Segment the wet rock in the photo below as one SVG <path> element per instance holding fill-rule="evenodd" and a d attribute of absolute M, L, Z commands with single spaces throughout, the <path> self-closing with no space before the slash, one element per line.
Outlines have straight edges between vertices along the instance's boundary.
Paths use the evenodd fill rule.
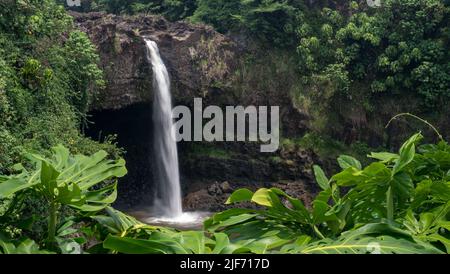
<path fill-rule="evenodd" d="M 189 194 L 183 199 L 183 209 L 189 211 L 213 211 L 211 212 L 219 211 L 224 209 L 225 198 L 221 196 L 217 196 L 209 193 L 207 189 L 203 189 Z"/>
<path fill-rule="evenodd" d="M 226 193 L 232 193 L 233 191 L 233 190 L 230 185 L 228 181 L 226 181 L 222 183 L 221 182 L 220 186 L 223 192 Z"/>
<path fill-rule="evenodd" d="M 250 182 L 244 183 L 242 182 L 234 184 L 227 182 L 220 184 L 216 182 L 208 184 L 204 182 L 202 184 L 206 186 L 202 189 L 194 191 L 188 193 L 183 200 L 183 205 L 185 210 L 209 211 L 213 212 L 220 211 L 235 207 L 252 208 L 254 209 L 259 208 L 256 204 L 248 202 L 229 205 L 224 204 L 232 192 L 240 188 L 248 188 L 253 191 L 263 187 L 268 188 L 274 187 L 282 190 L 292 197 L 300 199 L 305 205 L 310 208 L 314 197 L 318 192 L 318 189 L 314 189 L 307 183 L 303 181 L 280 181 L 278 182 L 270 182 L 260 183 Z M 226 185 L 227 192 L 223 191 L 217 191 L 222 185 Z M 194 183 L 191 185 L 195 185 L 199 185 Z"/>
<path fill-rule="evenodd" d="M 207 189 L 209 194 L 214 196 L 218 196 L 223 194 L 223 192 L 219 184 L 219 182 L 218 184 L 217 182 L 213 184 L 208 187 L 208 189 Z"/>

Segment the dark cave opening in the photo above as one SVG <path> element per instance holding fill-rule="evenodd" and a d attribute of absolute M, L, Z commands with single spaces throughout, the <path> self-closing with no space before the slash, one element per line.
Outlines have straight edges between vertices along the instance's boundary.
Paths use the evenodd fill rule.
<path fill-rule="evenodd" d="M 123 157 L 126 161 L 126 166 L 129 173 L 124 177 L 119 179 L 118 190 L 118 197 L 114 205 L 116 207 L 123 210 L 127 210 L 137 208 L 151 206 L 154 199 L 154 163 L 153 144 L 152 105 L 148 103 L 139 103 L 121 109 L 113 110 L 103 110 L 93 111 L 89 113 L 89 127 L 85 130 L 85 134 L 94 140 L 103 142 L 108 135 L 117 135 L 116 141 L 119 147 L 123 148 L 126 152 Z M 190 160 L 192 153 L 196 151 L 197 146 L 193 148 L 191 143 L 182 141 L 177 144 L 178 150 L 181 188 L 183 196 L 189 191 L 188 186 L 192 184 L 192 180 L 199 180 L 199 176 L 205 175 L 204 172 L 197 172 L 198 168 L 196 164 L 191 162 L 196 160 L 194 159 Z M 209 171 L 208 164 L 204 163 L 207 177 L 212 177 L 213 170 Z"/>
<path fill-rule="evenodd" d="M 119 147 L 123 148 L 126 152 L 124 156 L 128 173 L 125 177 L 119 180 L 118 189 L 119 194 L 114 206 L 123 209 L 128 209 L 143 204 L 147 205 L 151 204 L 153 179 L 152 166 L 152 144 L 151 140 L 152 136 L 152 111 L 151 104 L 142 104 L 133 105 L 119 110 L 108 110 L 94 111 L 89 114 L 91 123 L 86 131 L 86 135 L 95 140 L 102 141 L 109 135 L 117 135 L 117 142 Z"/>

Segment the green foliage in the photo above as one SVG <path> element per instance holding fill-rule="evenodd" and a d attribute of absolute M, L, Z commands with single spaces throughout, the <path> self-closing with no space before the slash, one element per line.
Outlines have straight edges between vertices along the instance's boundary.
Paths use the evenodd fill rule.
<path fill-rule="evenodd" d="M 418 113 L 445 115 L 448 108 L 450 80 L 449 72 L 449 4 L 443 0 L 421 1 L 385 0 L 380 8 L 369 8 L 364 1 L 304 1 L 282 0 L 200 0 L 196 1 L 162 0 L 129 0 L 125 1 L 85 0 L 82 4 L 84 11 L 104 11 L 121 14 L 149 13 L 162 15 L 171 20 L 186 19 L 195 22 L 210 24 L 221 33 L 237 33 L 240 41 L 265 50 L 261 55 L 281 55 L 280 50 L 295 56 L 295 65 L 287 64 L 289 72 L 277 71 L 269 75 L 254 75 L 259 79 L 258 86 L 271 81 L 284 82 L 285 86 L 276 88 L 290 94 L 296 108 L 312 117 L 310 128 L 321 133 L 336 135 L 351 127 L 357 129 L 367 126 L 379 133 L 381 129 L 375 118 L 367 121 L 386 100 L 399 108 L 391 111 L 407 111 L 415 107 Z M 260 55 L 253 60 L 254 66 L 274 68 L 264 63 Z M 255 85 L 246 84 L 249 76 L 240 83 L 234 83 L 238 87 L 256 89 Z M 279 77 L 290 78 L 290 74 L 295 74 L 295 80 L 280 81 Z M 361 136 L 351 136 L 351 141 L 369 138 Z"/>
<path fill-rule="evenodd" d="M 29 0 L 23 1 L 9 0 L 0 2 L 0 138 L 0 172 L 13 172 L 12 165 L 17 162 L 24 162 L 23 151 L 34 150 L 45 153 L 53 146 L 62 143 L 74 152 L 83 153 L 91 153 L 100 149 L 105 149 L 115 158 L 122 152 L 112 143 L 100 144 L 84 137 L 79 130 L 85 127 L 87 121 L 86 114 L 95 91 L 104 86 L 102 73 L 98 66 L 99 58 L 95 48 L 84 33 L 73 30 L 72 19 L 63 8 L 51 0 L 39 1 Z"/>
<path fill-rule="evenodd" d="M 227 235 L 223 233 L 214 233 L 210 234 L 203 231 L 179 231 L 172 229 L 152 226 L 144 224 L 118 211 L 111 208 L 107 208 L 108 216 L 94 216 L 93 218 L 109 231 L 100 238 L 104 239 L 102 247 L 106 250 L 109 250 L 114 253 L 135 254 L 230 254 L 253 253 L 263 253 L 265 249 L 265 245 L 253 240 L 237 243 L 232 243 Z"/>
<path fill-rule="evenodd" d="M 64 236 L 71 233 L 65 230 L 70 227 L 73 222 L 65 225 L 57 231 L 56 229 L 58 222 L 57 218 L 59 208 L 63 205 L 69 206 L 84 214 L 91 214 L 103 209 L 115 201 L 117 196 L 116 183 L 103 184 L 105 181 L 113 180 L 126 174 L 125 162 L 121 159 L 117 161 L 107 160 L 105 151 L 100 151 L 89 157 L 82 155 L 78 155 L 72 156 L 66 147 L 58 146 L 53 148 L 53 156 L 48 159 L 43 156 L 35 154 L 28 155 L 34 163 L 34 167 L 31 172 L 26 169 L 20 164 L 15 166 L 18 173 L 13 175 L 0 177 L 0 200 L 14 196 L 19 197 L 28 191 L 36 192 L 39 196 L 44 197 L 49 205 L 48 233 L 48 244 L 54 244 L 56 240 L 56 234 L 58 231 L 58 236 Z M 16 206 L 12 202 L 9 206 Z M 8 213 L 9 209 L 5 211 Z"/>
<path fill-rule="evenodd" d="M 363 254 L 367 253 L 378 254 L 441 254 L 442 252 L 431 245 L 420 243 L 415 243 L 408 235 L 388 226 L 384 228 L 377 224 L 370 224 L 355 230 L 344 232 L 338 239 L 325 239 L 314 242 L 310 244 L 301 241 L 291 245 L 287 245 L 283 247 L 282 252 L 290 253 L 311 254 Z M 376 236 L 381 234 L 381 236 Z"/>
<path fill-rule="evenodd" d="M 326 176 L 324 172 L 320 166 L 314 165 L 313 168 L 315 177 L 318 184 L 321 188 L 322 190 L 326 190 L 330 188 L 330 185 L 329 180 Z"/>
<path fill-rule="evenodd" d="M 263 1 L 258 0 L 246 1 L 237 0 L 227 1 L 223 0 L 219 1 L 198 0 L 198 8 L 197 8 L 192 18 L 193 21 L 200 21 L 212 25 L 220 32 L 236 31 L 241 29 L 248 30 L 250 34 L 255 36 L 265 41 L 271 42 L 281 46 L 292 46 L 295 41 L 295 35 L 294 31 L 297 21 L 298 3 L 294 1 L 279 1 L 275 0 Z"/>
<path fill-rule="evenodd" d="M 0 2 L 0 32 L 7 32 L 19 41 L 23 41 L 23 43 L 29 43 L 34 42 L 44 37 L 57 37 L 71 25 L 71 18 L 67 14 L 62 6 L 58 5 L 52 0 L 8 0 Z"/>
<path fill-rule="evenodd" d="M 98 222 L 102 226 L 107 229 L 108 233 L 122 237 L 129 236 L 136 237 L 142 233 L 146 234 L 147 232 L 158 231 L 164 232 L 171 231 L 170 229 L 160 228 L 153 226 L 147 225 L 139 221 L 134 218 L 123 213 L 108 206 L 105 210 L 108 215 L 99 215 L 91 216 L 91 218 Z"/>
<path fill-rule="evenodd" d="M 67 85 L 70 93 L 66 94 L 67 98 L 72 106 L 74 106 L 82 120 L 87 121 L 85 116 L 92 99 L 92 95 L 95 91 L 95 89 L 104 87 L 105 83 L 103 79 L 103 74 L 97 65 L 100 62 L 99 57 L 94 46 L 90 41 L 87 35 L 80 31 L 72 31 L 63 46 L 51 49 L 52 55 L 47 57 L 54 68 L 61 72 L 59 81 Z"/>
<path fill-rule="evenodd" d="M 6 0 L 0 3 L 0 175 L 0 208 L 0 253 L 71 253 L 81 251 L 88 253 L 178 253 L 187 254 L 210 253 L 439 253 L 450 252 L 450 146 L 444 141 L 431 145 L 419 146 L 422 136 L 418 133 L 405 142 L 398 152 L 373 152 L 362 162 L 353 157 L 366 152 L 368 148 L 354 143 L 351 147 L 310 134 L 299 140 L 284 139 L 283 150 L 302 146 L 329 156 L 344 152 L 337 160 L 340 171 L 329 177 L 319 165 L 312 168 L 321 191 L 310 206 L 278 189 L 238 190 L 229 197 L 227 204 L 254 203 L 256 209 L 236 208 L 215 214 L 204 222 L 204 231 L 182 231 L 148 225 L 110 207 L 117 195 L 115 179 L 126 174 L 123 160 L 119 160 L 121 152 L 112 141 L 100 145 L 82 135 L 93 94 L 105 85 L 95 48 L 84 33 L 74 30 L 71 17 L 53 0 Z M 375 101 L 382 96 L 419 98 L 421 110 L 437 113 L 448 110 L 449 92 L 449 5 L 443 0 L 385 0 L 381 8 L 371 9 L 353 2 L 338 9 L 323 1 L 308 8 L 300 1 L 260 0 L 207 1 L 151 0 L 127 1 L 85 0 L 81 10 L 101 10 L 120 14 L 151 13 L 161 14 L 172 20 L 188 19 L 213 25 L 218 31 L 245 33 L 270 47 L 272 53 L 246 60 L 237 76 L 241 94 L 248 88 L 263 90 L 287 90 L 293 97 L 295 106 L 315 118 L 312 128 L 326 128 L 337 123 L 334 112 L 344 116 L 346 112 L 373 112 Z M 229 152 L 206 148 L 200 152 L 214 158 L 229 158 Z M 89 239 L 97 243 L 93 246 L 87 246 Z M 297 46 L 296 56 L 291 50 Z"/>
<path fill-rule="evenodd" d="M 368 127 L 381 135 L 382 126 L 373 117 L 381 105 L 389 112 L 386 101 L 398 108 L 391 112 L 409 111 L 415 107 L 415 112 L 435 118 L 445 116 L 448 106 L 450 81 L 449 70 L 449 4 L 443 0 L 421 1 L 386 0 L 380 8 L 369 8 L 364 1 L 308 1 L 276 0 L 220 0 L 216 1 L 202 0 L 195 1 L 163 0 L 153 1 L 145 0 L 110 1 L 100 0 L 85 0 L 82 6 L 89 10 L 99 10 L 122 14 L 150 13 L 163 15 L 171 20 L 186 19 L 193 22 L 210 24 L 221 33 L 234 33 L 251 48 L 255 45 L 264 52 L 252 60 L 253 65 L 264 70 L 276 71 L 268 75 L 263 75 L 257 70 L 251 72 L 258 81 L 254 84 L 244 66 L 240 81 L 232 85 L 238 89 L 256 88 L 272 81 L 285 84 L 275 87 L 264 85 L 264 90 L 275 88 L 291 95 L 294 105 L 300 111 L 311 116 L 310 128 L 321 133 L 329 134 L 340 139 L 349 138 L 346 143 L 370 138 L 361 134 L 341 137 L 342 132 Z M 285 72 L 265 63 L 263 59 L 272 53 L 282 62 L 282 54 L 295 55 L 295 64 L 283 62 L 289 69 Z"/>
<path fill-rule="evenodd" d="M 161 14 L 170 20 L 180 20 L 191 16 L 194 12 L 197 6 L 196 0 L 120 0 L 84 0 L 81 7 L 68 7 L 68 8 L 86 12 L 91 11 L 105 11 L 109 13 L 120 14 L 129 14 L 146 13 Z M 65 4 L 66 0 L 59 0 L 59 2 Z"/>
<path fill-rule="evenodd" d="M 263 208 L 260 209 L 243 209 L 235 208 L 216 214 L 204 223 L 206 229 L 213 233 L 224 233 L 229 235 L 231 242 L 239 244 L 249 240 L 261 244 L 265 244 L 263 251 L 302 253 L 439 253 L 449 249 L 449 240 L 448 219 L 450 211 L 450 160 L 449 145 L 443 141 L 436 145 L 427 145 L 415 148 L 422 138 L 421 134 L 415 134 L 403 144 L 398 153 L 373 153 L 369 156 L 378 160 L 363 168 L 360 162 L 352 157 L 344 155 L 337 158 L 342 171 L 328 179 L 323 170 L 318 165 L 314 167 L 317 182 L 322 189 L 313 202 L 311 208 L 305 207 L 302 202 L 275 188 L 267 189 L 263 188 L 255 192 L 246 189 L 238 190 L 229 197 L 227 203 L 251 202 Z M 348 189 L 343 196 L 341 186 Z"/>
<path fill-rule="evenodd" d="M 358 141 L 348 145 L 340 141 L 333 139 L 326 135 L 313 132 L 315 131 L 306 133 L 302 138 L 285 138 L 281 140 L 282 149 L 290 151 L 299 148 L 311 150 L 319 156 L 321 160 L 325 162 L 334 160 L 344 154 L 357 158 L 364 164 L 368 164 L 372 161 L 368 158 L 363 158 L 369 153 L 374 150 L 379 150 L 383 148 L 371 148 L 366 144 Z"/>
<path fill-rule="evenodd" d="M 107 215 L 98 215 L 90 217 L 96 221 L 108 231 L 99 238 L 104 239 L 102 246 L 105 250 L 109 250 L 115 253 L 136 254 L 203 254 L 208 253 L 217 254 L 224 253 L 228 254 L 236 252 L 244 252 L 248 250 L 239 246 L 230 244 L 228 236 L 222 233 L 215 234 L 210 238 L 202 231 L 184 231 L 180 232 L 173 229 L 151 226 L 143 223 L 123 213 L 112 208 L 106 208 Z"/>
<path fill-rule="evenodd" d="M 32 240 L 27 238 L 16 240 L 12 240 L 8 238 L 0 233 L 0 254 L 50 254 L 51 252 L 43 250 L 40 250 L 39 246 Z"/>
<path fill-rule="evenodd" d="M 215 26 L 217 30 L 221 32 L 225 32 L 239 25 L 239 20 L 238 15 L 242 7 L 241 0 L 223 1 L 206 1 L 198 0 L 198 8 L 194 15 L 194 21 L 201 21 Z"/>
<path fill-rule="evenodd" d="M 201 22 L 213 25 L 219 32 L 223 32 L 245 30 L 250 34 L 264 41 L 274 43 L 279 46 L 294 46 L 296 41 L 295 32 L 299 10 L 303 8 L 303 4 L 297 1 L 275 0 L 252 0 L 248 1 L 238 0 L 221 0 L 217 1 L 197 0 L 189 0 L 185 1 L 177 0 L 129 0 L 125 1 L 111 0 L 93 0 L 85 4 L 86 8 L 81 8 L 85 11 L 95 10 L 118 14 L 134 14 L 138 13 L 155 14 L 160 14 L 173 21 L 176 20 L 187 19 L 196 22 Z"/>
<path fill-rule="evenodd" d="M 368 9 L 364 6 L 352 5 L 350 16 L 337 10 L 324 8 L 313 17 L 306 14 L 298 31 L 300 42 L 298 48 L 300 69 L 307 75 L 303 77 L 305 90 L 298 99 L 300 105 L 311 104 L 316 107 L 309 112 L 318 118 L 323 111 L 336 111 L 346 115 L 338 108 L 345 103 L 361 104 L 369 113 L 380 96 L 388 96 L 396 98 L 410 97 L 418 99 L 422 109 L 431 110 L 436 113 L 448 109 L 450 81 L 449 66 L 449 26 L 450 7 L 442 0 L 423 1 L 419 0 L 404 1 L 400 0 L 386 0 L 380 8 Z"/>
<path fill-rule="evenodd" d="M 232 247 L 229 244 L 228 236 L 224 234 L 217 234 L 214 236 L 215 240 L 206 237 L 203 231 L 183 231 L 181 232 L 163 233 L 155 232 L 150 235 L 149 239 L 138 239 L 113 236 L 108 236 L 104 243 L 104 247 L 121 253 L 130 254 L 218 254 L 223 253 L 228 254 L 233 253 Z"/>
<path fill-rule="evenodd" d="M 0 186 L 0 198 L 5 198 L 17 192 L 32 188 L 37 191 L 49 201 L 56 203 L 69 205 L 82 211 L 98 211 L 114 201 L 116 197 L 116 184 L 112 184 L 106 187 L 91 191 L 92 187 L 111 178 L 120 177 L 126 175 L 125 163 L 122 158 L 116 162 L 106 159 L 107 153 L 104 151 L 100 151 L 90 157 L 80 155 L 72 156 L 67 148 L 60 145 L 53 148 L 54 153 L 52 158 L 48 159 L 40 155 L 32 154 L 28 155 L 35 164 L 34 170 L 30 172 L 23 167 L 19 165 L 15 167 L 20 174 L 3 177 Z"/>
<path fill-rule="evenodd" d="M 317 182 L 322 189 L 313 202 L 311 207 L 307 207 L 299 200 L 276 188 L 263 188 L 254 192 L 247 189 L 239 189 L 230 195 L 226 204 L 249 202 L 258 205 L 256 209 L 234 208 L 215 214 L 204 222 L 204 231 L 182 231 L 145 224 L 109 206 L 114 201 L 116 193 L 115 185 L 101 183 L 122 176 L 126 173 L 123 160 L 111 161 L 106 159 L 106 153 L 101 151 L 89 157 L 80 155 L 72 156 L 67 149 L 61 146 L 55 147 L 51 158 L 30 154 L 30 158 L 35 162 L 35 169 L 30 172 L 21 165 L 15 165 L 16 175 L 0 176 L 0 197 L 5 201 L 0 209 L 0 253 L 45 253 L 50 251 L 40 249 L 45 242 L 47 249 L 63 253 L 71 253 L 87 242 L 86 237 L 95 238 L 97 244 L 83 251 L 89 253 L 163 254 L 208 254 L 273 253 L 330 254 L 372 253 L 395 254 L 415 253 L 449 253 L 450 221 L 450 147 L 444 140 L 436 145 L 417 146 L 423 137 L 416 133 L 404 143 L 397 154 L 384 152 L 373 153 L 368 156 L 378 160 L 365 167 L 356 159 L 347 155 L 340 156 L 337 161 L 343 170 L 329 178 L 319 166 L 314 166 Z M 23 215 L 20 200 L 32 193 L 45 197 L 49 205 L 48 242 L 34 241 L 22 235 L 32 221 L 22 218 L 20 223 L 13 221 L 13 214 Z M 75 210 L 61 222 L 57 221 L 60 205 L 67 205 Z M 53 247 L 50 243 L 58 244 L 58 248 Z"/>

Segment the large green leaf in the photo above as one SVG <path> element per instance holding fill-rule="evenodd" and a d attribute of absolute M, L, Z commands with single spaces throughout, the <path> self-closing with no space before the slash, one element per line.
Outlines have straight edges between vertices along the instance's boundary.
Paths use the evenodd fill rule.
<path fill-rule="evenodd" d="M 298 252 L 299 248 L 303 247 L 310 243 L 310 242 L 312 239 L 310 236 L 306 235 L 300 235 L 293 243 L 284 245 L 280 250 L 280 253 L 284 254 L 289 253 L 294 253 Z"/>
<path fill-rule="evenodd" d="M 368 224 L 356 230 L 346 232 L 336 239 L 329 238 L 313 242 L 309 244 L 299 244 L 295 246 L 291 246 L 290 253 L 315 254 L 442 254 L 440 250 L 424 242 L 416 242 L 408 233 L 384 223 L 376 223 L 374 224 Z"/>
<path fill-rule="evenodd" d="M 263 188 L 261 188 L 256 191 L 252 197 L 251 201 L 259 205 L 269 207 L 274 207 L 278 205 L 278 201 L 273 199 L 273 198 L 269 189 Z"/>
<path fill-rule="evenodd" d="M 316 181 L 320 187 L 324 190 L 329 189 L 330 187 L 329 179 L 326 176 L 324 172 L 320 166 L 314 165 L 313 168 L 315 176 Z"/>
<path fill-rule="evenodd" d="M 2 181 L 0 181 L 0 199 L 5 198 L 19 191 L 27 189 L 34 186 L 39 183 L 39 172 L 34 172 L 30 174 L 24 170 L 21 174 L 17 175 L 8 176 L 4 176 Z"/>
<path fill-rule="evenodd" d="M 247 189 L 243 188 L 244 189 L 239 189 L 233 192 L 228 199 L 227 198 L 226 204 L 230 204 L 234 203 L 250 201 L 252 198 L 254 193 L 251 191 Z"/>
<path fill-rule="evenodd" d="M 252 195 L 251 201 L 260 206 L 264 206 L 268 209 L 264 212 L 269 215 L 288 215 L 300 222 L 308 222 L 310 219 L 310 214 L 301 201 L 288 195 L 280 189 L 274 188 L 269 189 L 261 188 Z M 236 212 L 230 211 L 225 211 L 232 213 L 226 215 L 237 215 L 241 213 L 236 209 L 233 210 Z M 245 213 L 264 213 L 260 210 L 253 210 L 251 211 L 245 211 Z M 221 216 L 220 212 L 219 214 L 214 216 Z"/>
<path fill-rule="evenodd" d="M 414 190 L 414 185 L 412 180 L 410 176 L 405 172 L 400 172 L 395 174 L 391 183 L 393 187 L 396 194 L 400 200 L 398 201 L 401 202 L 406 203 L 406 200 L 410 199 Z"/>
<path fill-rule="evenodd" d="M 68 205 L 82 211 L 91 212 L 99 211 L 115 201 L 117 195 L 116 186 L 113 182 L 107 185 L 103 184 L 106 180 L 114 180 L 125 175 L 127 172 L 123 158 L 116 161 L 106 159 L 107 153 L 104 151 L 100 151 L 91 156 L 78 155 L 72 156 L 67 148 L 59 145 L 51 149 L 54 151 L 52 157 L 48 159 L 40 155 L 32 154 L 27 156 L 35 162 L 35 171 L 29 172 L 22 167 L 20 175 L 14 175 L 4 178 L 0 182 L 0 198 L 7 197 L 17 192 L 28 188 L 32 188 L 42 194 L 49 200 L 54 202 Z"/>
<path fill-rule="evenodd" d="M 331 221 L 339 222 L 339 220 L 335 213 L 336 212 L 333 212 L 329 202 L 332 196 L 331 189 L 329 189 L 319 193 L 316 197 L 313 202 L 312 220 L 312 224 L 316 225 L 324 222 Z"/>
<path fill-rule="evenodd" d="M 384 163 L 388 163 L 399 158 L 399 155 L 397 154 L 392 153 L 388 152 L 373 152 L 367 157 L 379 160 Z"/>
<path fill-rule="evenodd" d="M 346 169 L 350 167 L 356 168 L 356 169 L 360 170 L 362 167 L 360 161 L 351 156 L 345 155 L 340 155 L 337 160 L 339 164 L 339 165 L 342 169 Z"/>
<path fill-rule="evenodd" d="M 298 249 L 298 252 L 304 254 L 381 254 L 440 254 L 443 253 L 431 246 L 420 245 L 414 242 L 399 238 L 395 238 L 390 236 L 380 236 L 376 237 L 360 236 L 346 236 L 336 240 L 332 239 L 327 239 L 316 242 Z"/>
<path fill-rule="evenodd" d="M 123 237 L 124 236 L 131 233 L 142 230 L 148 233 L 159 231 L 170 231 L 172 230 L 159 227 L 153 226 L 145 224 L 126 214 L 111 207 L 107 207 L 105 210 L 108 215 L 109 216 L 101 215 L 90 216 L 93 219 L 106 228 L 107 228 L 110 233 Z"/>
<path fill-rule="evenodd" d="M 228 235 L 227 235 L 224 233 L 215 233 L 214 235 L 215 239 L 215 243 L 216 243 L 214 248 L 212 251 L 213 254 L 220 254 L 233 253 L 234 249 L 229 247 L 231 247 L 230 239 L 229 241 Z M 228 249 L 228 253 L 227 251 Z"/>
<path fill-rule="evenodd" d="M 51 254 L 52 252 L 45 250 L 40 249 L 40 247 L 32 240 L 27 238 L 23 238 L 18 240 L 11 240 L 1 233 L 0 234 L 0 254 Z"/>
<path fill-rule="evenodd" d="M 129 254 L 170 254 L 174 253 L 174 249 L 166 242 L 162 241 L 149 240 L 128 238 L 124 237 L 109 235 L 103 243 L 103 247 L 120 253 Z"/>
<path fill-rule="evenodd" d="M 342 186 L 352 186 L 360 183 L 363 182 L 367 179 L 367 176 L 365 176 L 363 171 L 355 169 L 356 168 L 350 167 L 334 175 L 331 179 L 337 183 L 337 185 Z"/>
<path fill-rule="evenodd" d="M 402 146 L 400 150 L 399 156 L 400 155 L 399 159 L 397 159 L 393 168 L 393 175 L 397 174 L 399 172 L 413 160 L 415 155 L 416 146 L 415 145 L 424 137 L 419 133 L 418 133 L 409 138 Z"/>
<path fill-rule="evenodd" d="M 312 218 L 310 213 L 300 200 L 291 197 L 279 189 L 275 188 L 269 189 L 260 189 L 256 192 L 251 197 L 251 201 L 265 208 L 257 210 L 243 209 L 232 209 L 215 214 L 205 222 L 205 229 L 214 232 L 218 231 L 223 232 L 230 236 L 231 243 L 240 247 L 235 252 L 265 253 L 292 241 L 301 233 L 301 229 L 311 229 Z M 248 199 L 250 196 L 246 194 Z M 330 193 L 331 189 L 327 191 Z"/>
<path fill-rule="evenodd" d="M 414 193 L 413 199 L 410 207 L 414 210 L 425 204 L 444 204 L 450 201 L 450 182 L 434 182 L 430 179 L 426 179 L 417 184 Z"/>
<path fill-rule="evenodd" d="M 238 251 L 242 252 L 249 249 L 241 245 L 231 243 L 227 235 L 223 233 L 214 233 L 214 239 L 206 237 L 203 231 L 184 231 L 180 232 L 172 231 L 167 231 L 165 232 L 157 232 L 153 233 L 146 239 L 136 239 L 125 237 L 121 237 L 109 235 L 103 244 L 104 248 L 112 250 L 116 252 L 128 254 L 212 254 L 231 254 Z"/>
<path fill-rule="evenodd" d="M 450 212 L 450 200 L 446 204 L 438 207 L 429 212 L 425 212 L 420 214 L 418 220 L 413 212 L 410 208 L 405 216 L 404 225 L 413 236 L 421 241 L 430 242 L 440 242 L 445 248 L 448 253 L 450 252 L 450 237 L 447 235 L 450 231 L 450 223 L 447 216 Z"/>

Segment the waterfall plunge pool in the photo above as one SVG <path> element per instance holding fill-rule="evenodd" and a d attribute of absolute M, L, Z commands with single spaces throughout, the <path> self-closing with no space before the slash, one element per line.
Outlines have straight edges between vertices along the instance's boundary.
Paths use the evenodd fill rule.
<path fill-rule="evenodd" d="M 198 230 L 202 229 L 204 220 L 214 214 L 210 212 L 203 212 L 199 211 L 193 212 L 184 212 L 177 216 L 173 217 L 155 216 L 153 208 L 149 207 L 145 207 L 137 209 L 127 213 L 136 218 L 140 221 L 147 224 L 152 225 L 158 226 L 169 227 L 181 230 Z"/>

